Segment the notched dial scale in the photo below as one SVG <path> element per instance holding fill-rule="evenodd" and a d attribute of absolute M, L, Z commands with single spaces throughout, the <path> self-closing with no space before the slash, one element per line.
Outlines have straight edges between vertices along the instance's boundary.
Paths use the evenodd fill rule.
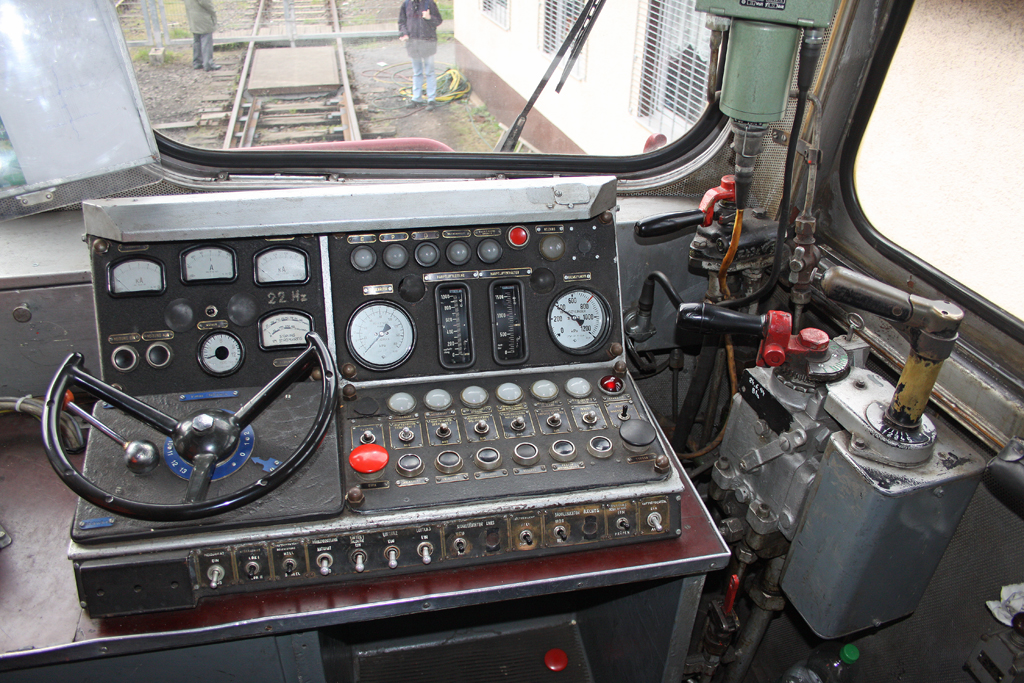
<path fill-rule="evenodd" d="M 309 278 L 308 265 L 308 256 L 304 251 L 291 247 L 271 247 L 257 254 L 254 260 L 254 278 L 256 283 L 261 285 L 282 284 L 301 284 L 307 282 Z"/>
<path fill-rule="evenodd" d="M 573 354 L 582 355 L 592 352 L 606 341 L 610 333 L 611 323 L 609 306 L 600 294 L 587 288 L 573 288 L 563 292 L 557 296 L 550 306 L 547 319 L 549 331 L 554 342 L 563 350 Z"/>
<path fill-rule="evenodd" d="M 415 348 L 416 336 L 415 327 L 409 314 L 399 305 L 385 301 L 371 301 L 359 307 L 352 315 L 347 326 L 346 340 L 350 353 L 357 362 L 370 370 L 387 370 L 397 367 L 407 360 Z"/>
<path fill-rule="evenodd" d="M 225 247 L 215 246 L 198 246 L 182 252 L 181 257 L 182 280 L 187 283 L 202 282 L 226 282 L 233 281 L 236 276 L 235 257 L 234 252 Z"/>
<path fill-rule="evenodd" d="M 108 267 L 107 280 L 108 292 L 114 296 L 130 296 L 159 294 L 163 292 L 165 287 L 165 279 L 163 265 L 157 261 L 146 258 L 131 258 L 112 264 Z"/>
<path fill-rule="evenodd" d="M 308 314 L 300 311 L 278 311 L 265 316 L 259 321 L 259 330 L 260 346 L 265 350 L 294 347 L 300 347 L 306 344 L 305 335 L 313 329 L 312 317 Z"/>

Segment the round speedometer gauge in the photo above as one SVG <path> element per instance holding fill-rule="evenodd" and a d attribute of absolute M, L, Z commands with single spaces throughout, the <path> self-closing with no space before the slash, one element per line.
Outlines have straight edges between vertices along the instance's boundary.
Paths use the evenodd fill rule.
<path fill-rule="evenodd" d="M 611 327 L 610 310 L 608 304 L 597 292 L 584 288 L 574 288 L 565 291 L 555 298 L 549 309 L 547 319 L 549 331 L 554 342 L 563 350 L 573 354 L 582 355 L 593 351 L 607 340 Z"/>
<path fill-rule="evenodd" d="M 355 360 L 366 368 L 373 370 L 389 370 L 400 365 L 410 357 L 415 346 L 415 328 L 411 318 L 405 310 L 396 304 L 384 301 L 371 301 L 359 307 L 352 315 L 348 323 L 346 339 L 349 350 Z"/>

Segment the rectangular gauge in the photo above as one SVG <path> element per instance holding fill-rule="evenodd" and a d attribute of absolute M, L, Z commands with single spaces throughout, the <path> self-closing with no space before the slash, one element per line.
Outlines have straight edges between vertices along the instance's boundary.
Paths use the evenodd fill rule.
<path fill-rule="evenodd" d="M 438 285 L 435 291 L 438 327 L 439 352 L 441 365 L 447 369 L 463 368 L 472 365 L 474 360 L 470 314 L 471 309 L 469 288 L 466 284 L 454 283 Z"/>
<path fill-rule="evenodd" d="M 492 340 L 493 359 L 499 364 L 510 365 L 524 362 L 528 356 L 522 282 L 516 281 L 497 281 L 490 285 L 490 310 L 493 333 Z"/>

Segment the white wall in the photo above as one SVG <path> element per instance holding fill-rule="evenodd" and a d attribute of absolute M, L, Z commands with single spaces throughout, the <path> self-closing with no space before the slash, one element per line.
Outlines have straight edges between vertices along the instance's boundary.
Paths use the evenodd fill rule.
<path fill-rule="evenodd" d="M 638 8 L 639 0 L 615 0 L 605 4 L 581 57 L 583 74 L 580 80 L 571 75 L 558 95 L 553 90 L 562 73 L 559 67 L 535 107 L 588 154 L 609 155 L 638 155 L 651 132 L 637 121 L 630 110 L 633 106 L 631 88 L 634 67 L 638 65 L 641 46 L 637 46 Z M 527 100 L 550 64 L 550 57 L 542 52 L 540 45 L 543 20 L 543 2 L 539 0 L 510 0 L 509 30 L 505 30 L 480 12 L 480 0 L 455 0 L 456 38 Z"/>

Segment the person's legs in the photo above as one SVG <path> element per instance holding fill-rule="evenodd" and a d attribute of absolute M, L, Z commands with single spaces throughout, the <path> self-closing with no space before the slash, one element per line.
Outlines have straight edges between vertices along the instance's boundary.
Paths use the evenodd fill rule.
<path fill-rule="evenodd" d="M 437 82 L 434 64 L 434 55 L 430 55 L 423 58 L 422 63 L 422 69 L 426 85 L 426 97 L 428 104 L 433 103 L 436 96 Z"/>
<path fill-rule="evenodd" d="M 203 68 L 203 61 L 201 44 L 202 34 L 193 34 L 193 69 L 199 69 Z"/>
<path fill-rule="evenodd" d="M 411 61 L 413 74 L 412 91 L 412 101 L 417 103 L 422 102 L 422 91 L 424 80 L 424 60 L 412 58 Z"/>
<path fill-rule="evenodd" d="M 220 69 L 221 67 L 213 62 L 213 44 L 212 33 L 211 33 L 201 35 L 202 45 L 202 56 L 203 68 L 208 71 Z"/>

